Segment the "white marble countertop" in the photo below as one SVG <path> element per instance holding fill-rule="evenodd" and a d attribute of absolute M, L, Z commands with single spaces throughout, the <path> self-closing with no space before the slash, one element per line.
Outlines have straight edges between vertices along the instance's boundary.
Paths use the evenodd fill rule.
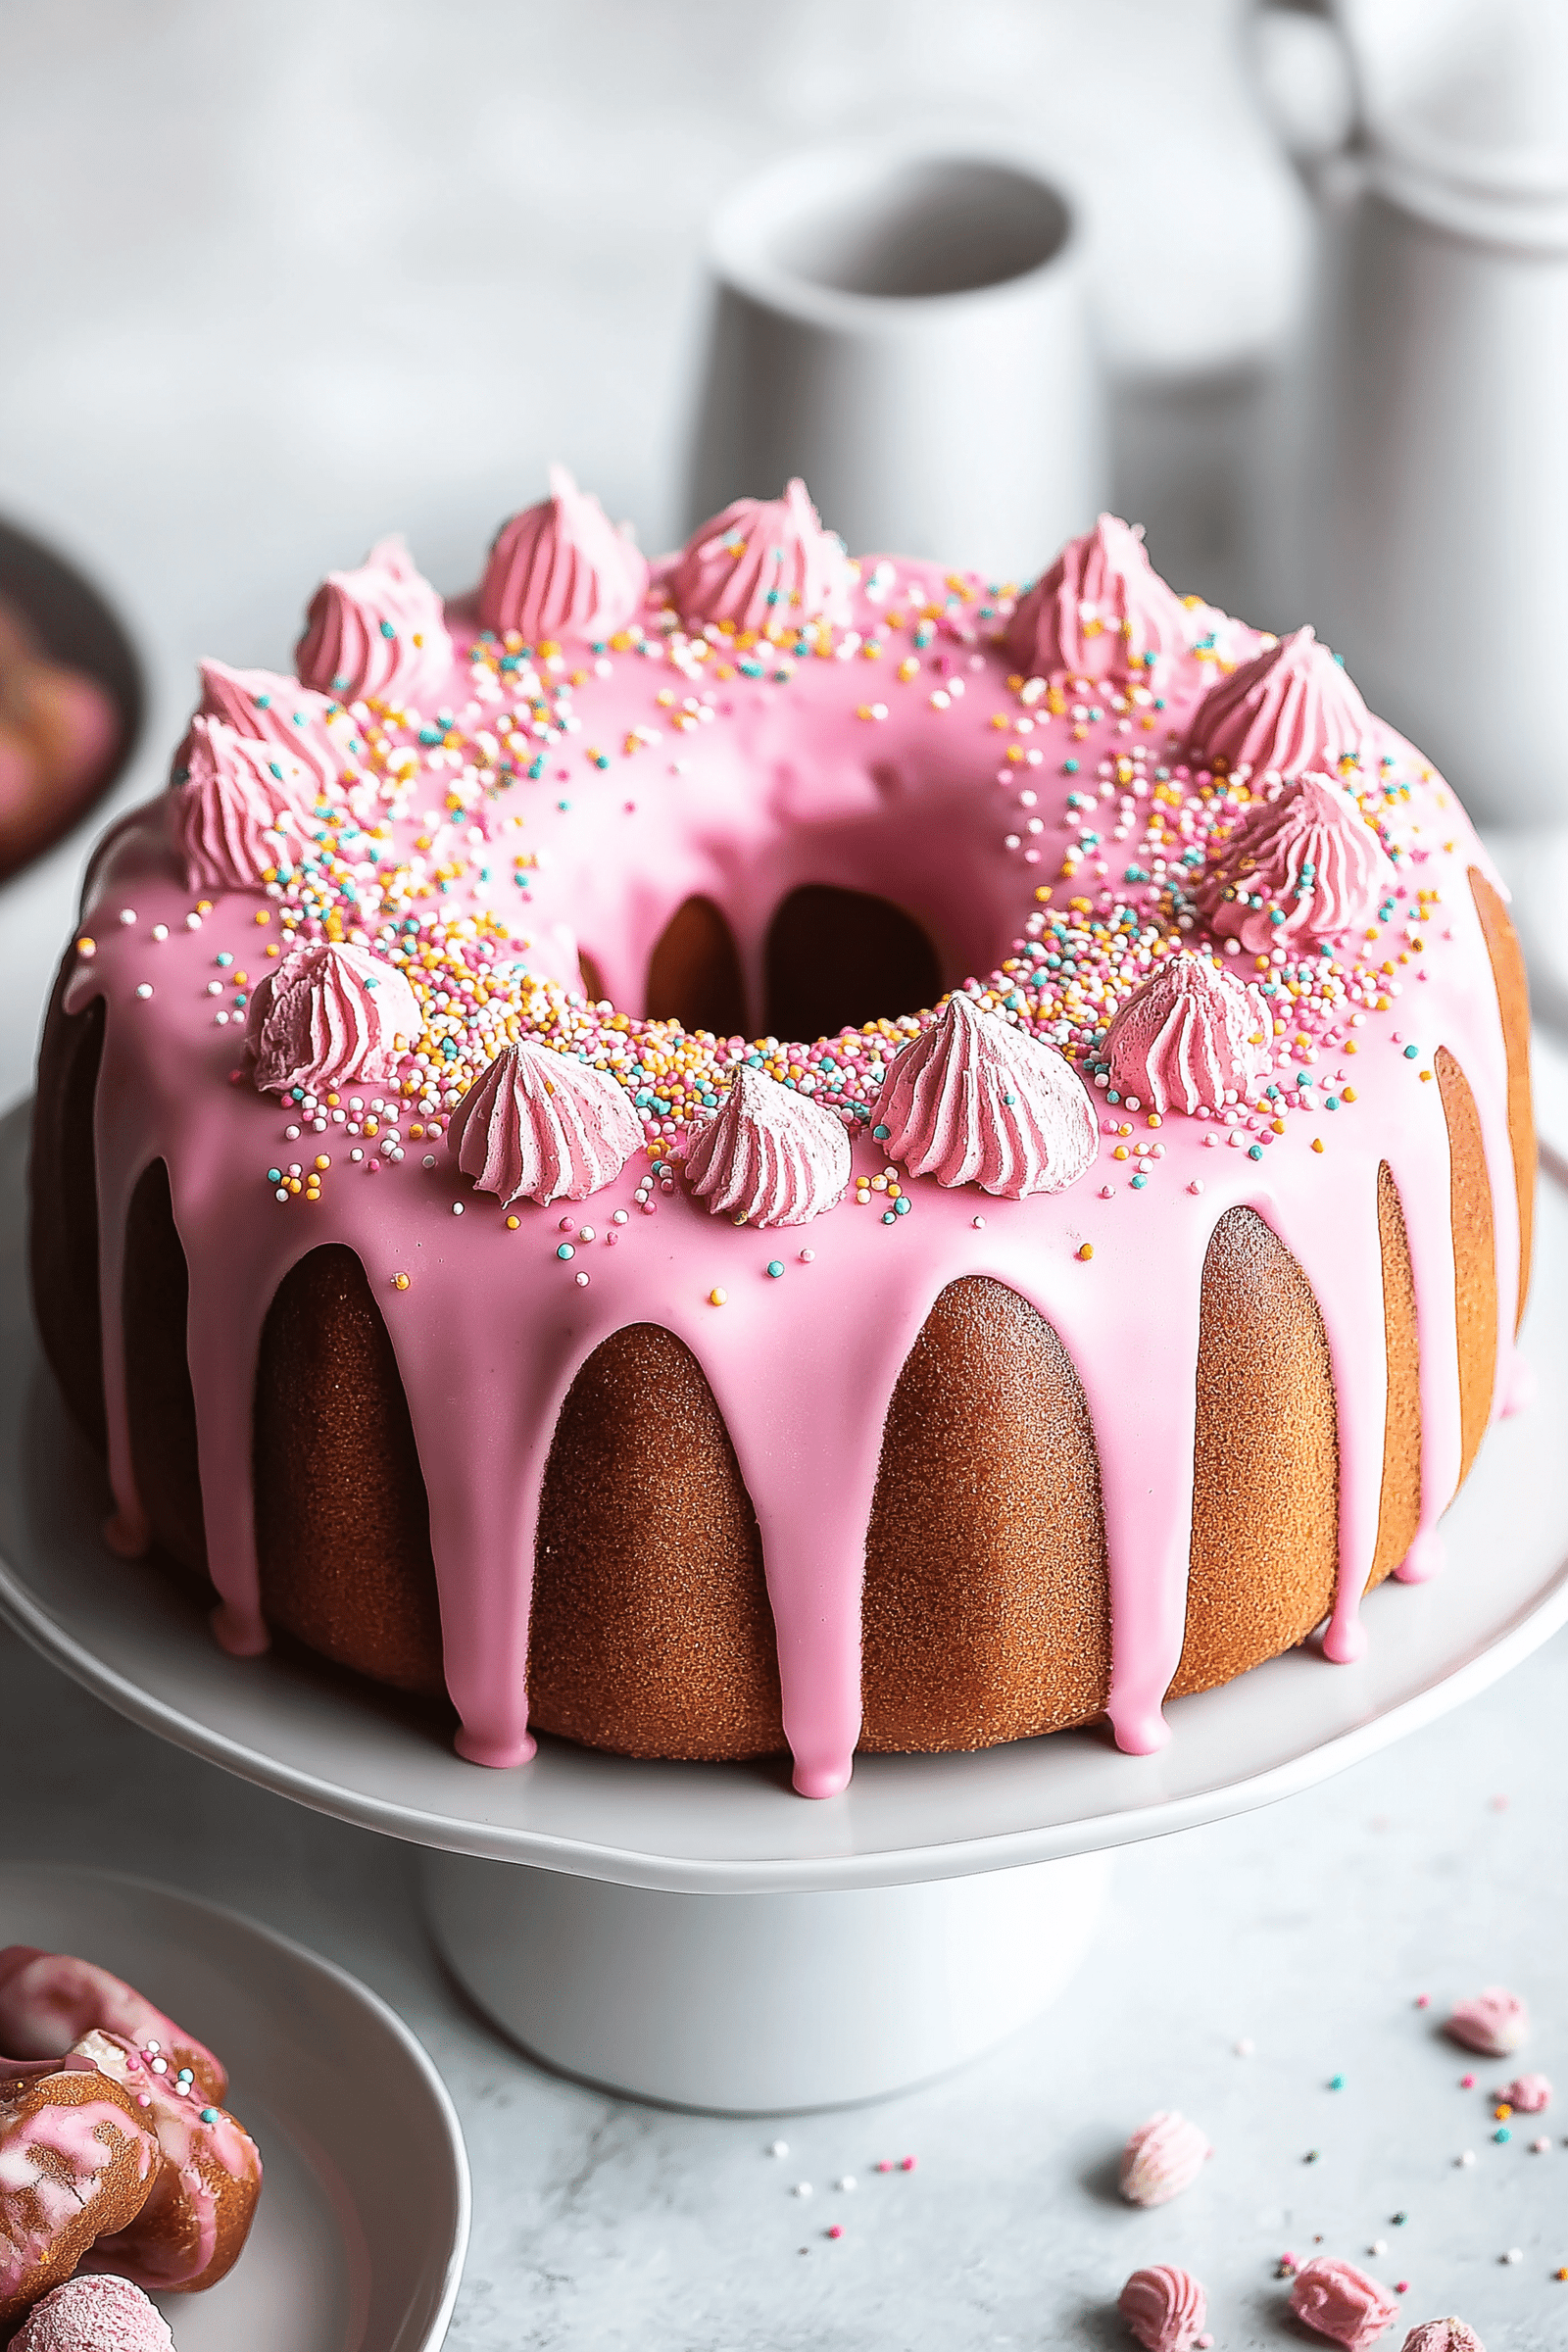
<path fill-rule="evenodd" d="M 775 2122 L 673 2114 L 612 2098 L 545 2073 L 488 2030 L 447 1980 L 421 1930 L 406 1850 L 256 1790 L 130 1727 L 0 1633 L 0 1733 L 8 1852 L 82 1860 L 173 1882 L 269 1921 L 352 1969 L 400 2009 L 440 2065 L 460 2109 L 474 2170 L 474 2233 L 451 2342 L 455 2352 L 950 2352 L 951 2347 L 1125 2346 L 1113 2300 L 1128 2271 L 1149 2261 L 1180 2261 L 1205 2281 L 1218 2352 L 1307 2341 L 1288 2318 L 1278 2254 L 1337 2251 L 1408 2287 L 1410 2321 L 1452 2311 L 1468 2318 L 1491 2352 L 1558 2352 L 1568 2337 L 1568 1988 L 1562 1822 L 1568 1817 L 1568 1635 L 1453 1716 L 1327 1785 L 1278 1807 L 1123 1852 L 1107 1918 L 1084 1971 L 1057 2009 L 965 2073 L 882 2105 Z M 1526 1996 L 1537 2023 L 1522 2059 L 1563 2086 L 1553 2107 L 1497 2144 L 1487 2091 L 1515 2069 L 1467 2059 L 1437 2034 L 1445 2002 L 1497 1981 Z M 1112 2161 L 1127 2131 L 1165 2105 L 1200 2122 L 1216 2151 L 1199 2183 L 1176 2204 L 1140 2214 L 1115 2197 Z M 913 2174 L 874 2168 L 914 2154 Z"/>

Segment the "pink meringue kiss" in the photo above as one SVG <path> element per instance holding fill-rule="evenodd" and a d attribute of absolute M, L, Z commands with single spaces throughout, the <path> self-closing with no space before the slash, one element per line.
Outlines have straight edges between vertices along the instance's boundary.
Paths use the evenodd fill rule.
<path fill-rule="evenodd" d="M 1327 775 L 1307 773 L 1283 784 L 1274 798 L 1248 807 L 1218 855 L 1200 877 L 1193 893 L 1198 909 L 1216 937 L 1235 938 L 1253 954 L 1343 938 L 1368 924 L 1396 876 L 1383 845 L 1348 793 Z"/>
<path fill-rule="evenodd" d="M 1206 2322 L 1206 2295 L 1201 2283 L 1181 2268 L 1163 2265 L 1137 2270 L 1128 2278 L 1118 2299 L 1118 2312 L 1146 2352 L 1191 2352 Z"/>
<path fill-rule="evenodd" d="M 1544 2110 L 1550 2102 L 1553 2088 L 1547 2077 L 1541 2073 L 1527 2073 L 1516 2078 L 1500 2092 L 1501 2099 L 1520 2113 L 1537 2113 Z"/>
<path fill-rule="evenodd" d="M 291 678 L 265 670 L 238 670 L 210 658 L 199 664 L 202 691 L 197 715 L 219 718 L 245 739 L 278 744 L 305 762 L 318 786 L 327 786 L 344 778 L 354 738 L 352 723 L 337 703 Z M 188 734 L 175 759 L 175 768 L 187 761 L 191 739 Z"/>
<path fill-rule="evenodd" d="M 1256 986 L 1245 985 L 1203 956 L 1182 949 L 1166 957 L 1147 982 L 1124 1003 L 1110 1024 L 1101 1053 L 1115 1092 L 1160 1113 L 1172 1107 L 1193 1115 L 1201 1105 L 1214 1112 L 1238 1101 L 1272 1062 L 1273 1018 Z"/>
<path fill-rule="evenodd" d="M 672 600 L 681 617 L 696 623 L 732 621 L 737 628 L 761 631 L 771 622 L 801 624 L 819 620 L 843 627 L 850 620 L 851 568 L 841 539 L 823 529 L 802 479 L 792 478 L 780 500 L 739 499 L 698 528 L 683 550 L 668 580 Z"/>
<path fill-rule="evenodd" d="M 612 525 L 597 498 L 580 490 L 566 468 L 554 465 L 549 471 L 550 497 L 511 517 L 496 534 L 479 593 L 479 616 L 484 626 L 500 633 L 517 632 L 531 645 L 556 638 L 598 640 L 621 630 L 641 606 L 649 580 L 649 564 L 630 540 Z"/>
<path fill-rule="evenodd" d="M 1290 2292 L 1291 2310 L 1308 2327 L 1356 2352 L 1375 2341 L 1397 2317 L 1398 2305 L 1377 2281 L 1348 2262 L 1328 2256 L 1314 2258 L 1299 2269 Z"/>
<path fill-rule="evenodd" d="M 1364 700 L 1332 654 L 1308 625 L 1277 641 L 1211 687 L 1197 707 L 1189 728 L 1189 753 L 1195 760 L 1223 764 L 1232 772 L 1296 774 L 1305 770 L 1337 769 L 1343 760 L 1362 760 L 1374 728 Z"/>
<path fill-rule="evenodd" d="M 1113 515 L 1102 514 L 1093 530 L 1072 542 L 1021 600 L 1005 632 L 1006 653 L 1020 667 L 1048 678 L 1065 673 L 1091 678 L 1148 676 L 1162 660 L 1178 659 L 1189 650 L 1189 621 L 1183 603 L 1152 567 L 1138 532 Z"/>
<path fill-rule="evenodd" d="M 35 2304 L 11 2342 L 11 2352 L 173 2352 L 173 2338 L 161 2314 L 140 2288 L 119 2276 L 83 2274 L 64 2281 Z"/>
<path fill-rule="evenodd" d="M 414 698 L 438 687 L 450 671 L 454 656 L 439 595 L 415 567 L 400 538 L 379 541 L 359 569 L 329 574 L 309 605 L 306 630 L 295 653 L 298 675 L 307 686 L 347 699 Z"/>
<path fill-rule="evenodd" d="M 265 975 L 250 995 L 245 1041 L 257 1089 L 282 1097 L 297 1087 L 318 1093 L 354 1080 L 384 1081 L 394 1076 L 400 1057 L 414 1051 L 425 1023 L 409 981 L 398 968 L 368 950 L 353 945 L 324 943 L 295 948 Z"/>
<path fill-rule="evenodd" d="M 288 842 L 300 843 L 317 798 L 317 784 L 305 762 L 280 744 L 246 739 L 220 720 L 197 714 L 186 738 L 182 779 L 172 784 L 167 802 L 169 834 L 191 891 L 259 889 L 278 866 L 291 863 Z"/>
<path fill-rule="evenodd" d="M 1511 2055 L 1524 2041 L 1529 2032 L 1529 2016 L 1524 2002 L 1504 1987 L 1492 1986 L 1457 2004 L 1446 2023 L 1445 2032 L 1462 2046 L 1492 2058 Z"/>
<path fill-rule="evenodd" d="M 448 1131 L 449 1150 L 477 1190 L 494 1194 L 504 1206 L 522 1197 L 545 1206 L 560 1199 L 582 1200 L 612 1180 L 645 1141 L 642 1125 L 626 1093 L 606 1071 L 526 1040 L 505 1049 L 470 1087 L 454 1112 Z"/>
<path fill-rule="evenodd" d="M 836 1205 L 848 1187 L 852 1165 L 850 1141 L 839 1118 L 830 1110 L 756 1069 L 741 1067 L 720 1109 L 698 1130 L 686 1149 L 685 1167 L 691 1189 L 713 1214 L 724 1213 L 760 1228 L 802 1224 Z"/>
<path fill-rule="evenodd" d="M 1143 2208 L 1164 2204 L 1193 2185 L 1213 2150 L 1201 2131 L 1176 2111 L 1159 2111 L 1131 2134 L 1122 2151 L 1118 2177 L 1119 2191 L 1126 2200 Z"/>
<path fill-rule="evenodd" d="M 1013 1200 L 1064 1190 L 1086 1172 L 1099 1153 L 1099 1127 L 1088 1093 L 1065 1057 L 958 993 L 951 998 L 929 1026 L 898 1053 L 888 1070 L 873 1110 L 873 1136 L 913 1175 L 933 1174 L 945 1189 L 973 1181 L 990 1194 Z"/>
<path fill-rule="evenodd" d="M 1486 2352 L 1477 2334 L 1465 2323 L 1452 2316 L 1425 2322 L 1409 2331 L 1401 2352 Z"/>

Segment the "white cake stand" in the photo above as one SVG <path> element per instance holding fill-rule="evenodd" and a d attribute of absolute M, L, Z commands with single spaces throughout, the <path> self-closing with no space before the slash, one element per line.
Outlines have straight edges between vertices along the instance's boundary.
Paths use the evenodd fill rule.
<path fill-rule="evenodd" d="M 455 1974 L 511 2035 L 564 2071 L 647 2098 L 737 2113 L 823 2106 L 879 2096 L 956 2066 L 1002 2038 L 1056 1996 L 1089 1946 L 1117 1846 L 1264 1804 L 1326 1778 L 1484 1689 L 1568 1620 L 1568 1194 L 1543 1184 L 1535 1300 L 1525 1345 L 1541 1388 L 1534 1409 L 1493 1430 L 1478 1470 L 1446 1522 L 1447 1571 L 1426 1587 L 1385 1586 L 1368 1600 L 1369 1654 L 1349 1668 L 1299 1650 L 1170 1710 L 1175 1737 L 1158 1757 L 1124 1757 L 1099 1733 L 1068 1734 L 968 1756 L 860 1759 L 843 1796 L 815 1804 L 791 1793 L 784 1768 L 632 1763 L 546 1740 L 529 1767 L 494 1774 L 462 1762 L 430 1726 L 377 1693 L 282 1655 L 236 1662 L 211 1642 L 203 1617 L 155 1566 L 116 1561 L 98 1541 L 108 1494 L 97 1463 L 70 1426 L 39 1356 L 24 1297 L 20 1178 L 25 1125 L 19 1113 L 0 1123 L 0 1613 L 43 1654 L 129 1718 L 264 1788 L 418 1845 L 429 1924 Z"/>

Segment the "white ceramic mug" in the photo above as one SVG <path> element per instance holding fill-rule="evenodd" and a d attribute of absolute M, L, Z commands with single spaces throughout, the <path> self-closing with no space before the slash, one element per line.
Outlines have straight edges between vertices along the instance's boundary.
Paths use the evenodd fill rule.
<path fill-rule="evenodd" d="M 1030 579 L 1104 504 L 1103 409 L 1074 208 L 1060 190 L 1012 151 L 876 141 L 797 154 L 760 172 L 719 207 L 709 239 L 715 301 L 690 477 L 689 521 L 693 526 L 739 495 L 775 496 L 790 475 L 804 475 L 822 517 L 855 551 L 878 549 L 971 565 L 995 579 Z"/>

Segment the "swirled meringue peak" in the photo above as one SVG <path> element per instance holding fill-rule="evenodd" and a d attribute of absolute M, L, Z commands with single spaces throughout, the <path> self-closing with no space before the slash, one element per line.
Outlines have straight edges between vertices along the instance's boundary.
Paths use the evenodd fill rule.
<path fill-rule="evenodd" d="M 1102 514 L 1093 530 L 1068 543 L 1054 563 L 1019 602 L 1005 636 L 1006 651 L 1023 669 L 1048 677 L 1069 674 L 1091 678 L 1148 676 L 1164 661 L 1182 657 L 1189 649 L 1188 619 L 1183 603 L 1152 567 L 1139 533 L 1115 516 Z"/>
<path fill-rule="evenodd" d="M 415 698 L 437 687 L 452 664 L 453 653 L 439 595 L 416 568 L 401 538 L 379 541 L 359 569 L 329 574 L 309 605 L 306 630 L 295 653 L 299 679 L 323 693 L 348 699 Z"/>
<path fill-rule="evenodd" d="M 1205 2328 L 1207 2312 L 1205 2289 L 1191 2274 L 1174 2266 L 1162 2265 L 1138 2270 L 1128 2278 L 1118 2300 L 1119 2314 L 1146 2352 L 1190 2352 Z"/>
<path fill-rule="evenodd" d="M 1064 1056 L 959 994 L 953 996 L 927 1028 L 901 1050 L 889 1068 L 873 1110 L 873 1135 L 912 1175 L 933 1174 L 944 1188 L 973 1182 L 990 1194 L 1014 1200 L 1066 1189 L 1091 1167 L 1099 1149 L 1098 1123 L 1086 1089 Z"/>
<path fill-rule="evenodd" d="M 1196 952 L 1181 950 L 1169 956 L 1114 1016 L 1101 1052 L 1112 1087 L 1127 1102 L 1163 1113 L 1172 1107 L 1193 1115 L 1200 1106 L 1215 1112 L 1236 1102 L 1270 1065 L 1273 1019 L 1263 996 Z"/>
<path fill-rule="evenodd" d="M 376 1083 L 392 1078 L 402 1055 L 415 1050 L 424 1020 L 408 980 L 397 967 L 366 949 L 349 944 L 318 943 L 295 948 L 265 975 L 250 997 L 245 1043 L 257 1089 L 282 1097 L 296 1088 L 318 1092 L 359 1079 Z"/>
<path fill-rule="evenodd" d="M 848 1187 L 852 1165 L 850 1143 L 841 1121 L 830 1110 L 758 1070 L 742 1066 L 720 1110 L 699 1129 L 686 1150 L 685 1168 L 692 1189 L 713 1214 L 731 1214 L 737 1221 L 764 1227 L 804 1224 L 836 1204 Z"/>
<path fill-rule="evenodd" d="M 192 890 L 260 889 L 278 868 L 290 865 L 289 841 L 299 842 L 316 801 L 316 782 L 304 761 L 276 743 L 248 740 L 220 720 L 197 714 L 188 732 L 182 767 L 176 767 L 168 802 L 169 833 Z"/>
<path fill-rule="evenodd" d="M 1129 2136 L 1121 2155 L 1118 2176 L 1119 2192 L 1130 2202 L 1146 2208 L 1168 2202 L 1194 2183 L 1213 2150 L 1202 2131 L 1176 2111 L 1158 2111 Z"/>
<path fill-rule="evenodd" d="M 497 534 L 478 595 L 481 623 L 498 632 L 517 632 L 532 646 L 551 639 L 598 640 L 618 632 L 640 608 L 648 584 L 649 564 L 630 539 L 612 526 L 596 497 L 580 490 L 564 466 L 550 467 L 550 497 L 511 517 Z"/>
<path fill-rule="evenodd" d="M 849 624 L 852 570 L 841 539 L 823 529 L 803 479 L 791 478 L 782 497 L 775 500 L 739 499 L 698 528 L 687 543 L 670 575 L 669 590 L 678 613 L 689 622 L 733 622 L 738 629 L 761 631 L 772 622 L 802 624 L 822 620 L 838 627 Z"/>
<path fill-rule="evenodd" d="M 609 1184 L 644 1143 L 643 1129 L 627 1095 L 608 1072 L 525 1039 L 506 1048 L 470 1087 L 451 1118 L 447 1141 L 460 1168 L 478 1190 L 494 1194 L 504 1206 L 522 1197 L 545 1206 L 558 1200 L 581 1200 Z"/>
<path fill-rule="evenodd" d="M 200 662 L 201 694 L 197 715 L 220 719 L 244 739 L 280 745 L 306 763 L 318 786 L 341 780 L 348 765 L 353 737 L 353 724 L 337 703 L 291 678 L 266 670 L 238 670 L 210 658 Z M 176 769 L 187 761 L 192 740 L 188 734 L 175 759 Z"/>
<path fill-rule="evenodd" d="M 1503 1986 L 1492 1986 L 1457 2004 L 1446 2023 L 1445 2032 L 1461 2045 L 1489 2057 L 1510 2056 L 1527 2038 L 1531 2024 L 1525 2002 Z"/>
<path fill-rule="evenodd" d="M 1347 791 L 1327 775 L 1307 773 L 1283 783 L 1274 798 L 1250 806 L 1218 855 L 1199 878 L 1193 895 L 1200 911 L 1217 938 L 1234 937 L 1253 953 L 1342 938 L 1367 924 L 1395 878 L 1394 868 L 1377 835 Z"/>
<path fill-rule="evenodd" d="M 1309 769 L 1337 771 L 1365 758 L 1374 726 L 1361 695 L 1329 649 L 1318 642 L 1309 624 L 1270 645 L 1210 688 L 1195 709 L 1189 732 L 1189 752 L 1196 759 L 1225 765 L 1231 773 L 1293 775 Z"/>
<path fill-rule="evenodd" d="M 1297 2274 L 1289 2298 L 1292 2310 L 1306 2326 L 1356 2352 L 1373 2343 L 1397 2317 L 1398 2305 L 1376 2280 L 1347 2261 L 1327 2255 L 1309 2260 Z"/>

